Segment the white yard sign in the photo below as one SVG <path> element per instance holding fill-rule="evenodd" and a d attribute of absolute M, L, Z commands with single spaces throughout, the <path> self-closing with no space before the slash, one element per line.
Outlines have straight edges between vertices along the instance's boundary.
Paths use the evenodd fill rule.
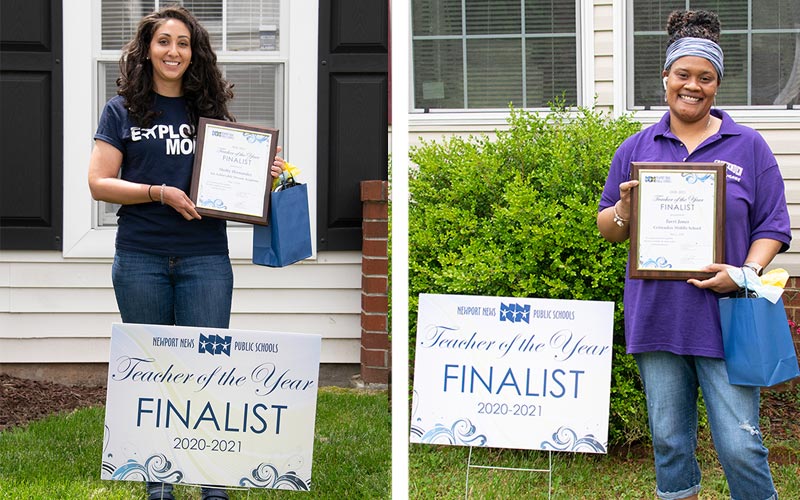
<path fill-rule="evenodd" d="M 411 442 L 455 445 L 597 453 L 605 453 L 607 446 L 612 350 L 613 303 L 585 301 L 420 294 L 415 360 Z"/>
<path fill-rule="evenodd" d="M 310 488 L 321 339 L 319 335 L 131 324 L 114 324 L 112 330 L 102 467 L 102 479 L 305 490 Z"/>

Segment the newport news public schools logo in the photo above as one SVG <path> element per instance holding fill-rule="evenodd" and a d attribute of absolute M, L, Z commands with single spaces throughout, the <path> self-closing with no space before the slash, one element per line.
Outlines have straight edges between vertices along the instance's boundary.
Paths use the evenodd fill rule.
<path fill-rule="evenodd" d="M 501 302 L 500 307 L 500 321 L 503 322 L 507 321 L 513 323 L 519 323 L 523 322 L 529 324 L 531 307 L 530 305 L 522 305 L 514 303 L 505 304 Z"/>
<path fill-rule="evenodd" d="M 667 183 L 671 183 L 672 179 L 669 175 L 643 175 L 643 183 L 656 183 L 660 184 Z"/>
<path fill-rule="evenodd" d="M 232 342 L 232 336 L 219 336 L 215 334 L 205 335 L 201 333 L 198 348 L 198 353 L 202 354 L 204 353 L 214 355 L 218 355 L 223 354 L 230 357 L 230 354 Z"/>
<path fill-rule="evenodd" d="M 232 335 L 207 334 L 199 333 L 199 338 L 184 337 L 158 336 L 153 337 L 152 346 L 160 348 L 177 348 L 194 350 L 197 344 L 197 354 L 207 354 L 212 356 L 223 355 L 231 357 L 232 351 L 256 353 L 264 353 L 279 354 L 279 344 L 276 342 L 257 342 L 240 339 L 234 342 Z"/>

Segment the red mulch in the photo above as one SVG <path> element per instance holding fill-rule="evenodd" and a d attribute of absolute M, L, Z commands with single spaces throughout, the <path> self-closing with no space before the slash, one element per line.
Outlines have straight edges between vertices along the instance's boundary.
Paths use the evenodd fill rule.
<path fill-rule="evenodd" d="M 78 408 L 101 405 L 105 404 L 106 391 L 105 387 L 70 386 L 47 382 L 41 382 L 22 379 L 0 373 L 0 431 L 12 427 L 23 425 L 30 421 L 40 419 L 51 414 L 61 412 L 68 412 Z"/>
<path fill-rule="evenodd" d="M 800 440 L 800 378 L 792 381 L 782 384 L 773 389 L 762 390 L 760 413 L 762 417 L 761 422 L 762 433 L 766 436 L 771 436 L 772 441 Z M 794 446 L 790 447 L 773 445 L 769 447 L 769 456 L 770 462 L 785 464 L 800 464 L 800 451 Z"/>
<path fill-rule="evenodd" d="M 762 417 L 762 431 L 772 436 L 777 440 L 787 440 L 800 438 L 800 383 L 795 387 L 790 387 L 783 391 L 767 390 L 762 390 L 760 413 Z"/>

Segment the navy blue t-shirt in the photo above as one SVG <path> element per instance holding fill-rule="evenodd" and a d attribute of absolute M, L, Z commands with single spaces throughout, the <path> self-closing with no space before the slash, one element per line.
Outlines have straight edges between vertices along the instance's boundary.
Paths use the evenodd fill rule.
<path fill-rule="evenodd" d="M 228 253 L 226 226 L 225 220 L 206 217 L 200 220 L 187 221 L 169 205 L 161 205 L 159 198 L 161 185 L 174 186 L 189 194 L 194 158 L 195 142 L 193 138 L 194 126 L 189 123 L 184 97 L 173 98 L 156 95 L 154 106 L 160 113 L 149 128 L 141 128 L 131 122 L 122 97 L 118 95 L 107 102 L 100 118 L 95 138 L 110 144 L 122 152 L 121 178 L 128 181 L 152 185 L 151 196 L 158 201 L 147 203 L 124 205 L 117 211 L 119 215 L 116 248 L 172 256 L 217 255 Z"/>

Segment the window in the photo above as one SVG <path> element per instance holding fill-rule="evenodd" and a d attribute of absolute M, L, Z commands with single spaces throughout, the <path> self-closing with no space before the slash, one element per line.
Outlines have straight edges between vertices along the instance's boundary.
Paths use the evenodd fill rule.
<path fill-rule="evenodd" d="M 788 108 L 800 103 L 800 3 L 796 0 L 672 0 L 631 0 L 633 15 L 628 18 L 628 31 L 633 57 L 629 59 L 628 106 L 631 110 L 664 105 L 661 73 L 664 63 L 667 38 L 665 26 L 670 12 L 677 9 L 701 9 L 714 11 L 719 15 L 722 27 L 721 42 L 725 58 L 725 76 L 717 96 L 717 104 L 727 107 L 769 107 Z"/>
<path fill-rule="evenodd" d="M 564 97 L 568 104 L 578 104 L 579 54 L 577 2 L 558 0 L 412 0 L 412 20 L 413 108 L 419 111 L 437 109 L 455 110 L 504 109 L 511 103 L 522 108 L 547 108 L 554 99 Z"/>
<path fill-rule="evenodd" d="M 280 129 L 284 129 L 284 68 L 286 60 L 285 51 L 281 49 L 280 26 L 280 0 L 185 0 L 182 4 L 193 13 L 208 31 L 224 77 L 234 84 L 234 98 L 228 107 L 239 122 Z M 133 37 L 140 19 L 167 2 L 149 1 L 103 0 L 101 8 L 101 50 L 98 56 L 98 113 L 106 102 L 116 94 L 116 83 L 121 47 Z M 97 226 L 116 226 L 117 205 L 100 202 L 98 206 Z M 284 135 L 278 135 L 281 143 Z"/>

